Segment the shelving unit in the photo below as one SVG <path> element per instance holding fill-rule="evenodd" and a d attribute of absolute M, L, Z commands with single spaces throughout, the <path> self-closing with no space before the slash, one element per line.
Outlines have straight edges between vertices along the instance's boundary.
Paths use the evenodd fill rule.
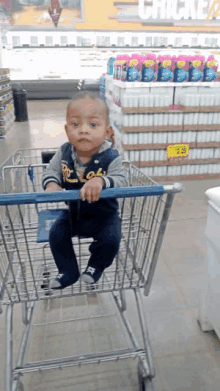
<path fill-rule="evenodd" d="M 182 84 L 172 83 L 130 83 L 118 81 L 107 75 L 106 80 L 106 100 L 110 110 L 110 122 L 120 132 L 124 151 L 123 157 L 141 168 L 143 172 L 157 180 L 172 180 L 176 179 L 217 178 L 220 174 L 220 104 L 217 99 L 217 95 L 220 94 L 220 82 L 204 83 L 186 83 Z M 162 90 L 169 91 L 171 101 L 169 101 L 167 107 L 153 107 L 141 107 L 135 100 L 135 107 L 128 107 L 131 102 L 128 97 L 134 95 L 139 96 L 144 94 L 154 97 L 157 90 L 159 95 Z M 216 95 L 215 104 L 210 106 L 188 106 L 178 105 L 179 93 L 187 94 L 191 87 L 196 88 L 197 94 L 207 93 Z M 167 147 L 174 144 L 189 144 L 189 153 L 188 157 L 167 158 Z"/>
<path fill-rule="evenodd" d="M 7 69 L 0 69 L 0 137 L 4 137 L 6 135 L 7 131 L 12 125 L 15 119 L 14 111 L 14 107 L 12 91 L 10 79 L 10 73 L 9 69 L 5 68 Z"/>

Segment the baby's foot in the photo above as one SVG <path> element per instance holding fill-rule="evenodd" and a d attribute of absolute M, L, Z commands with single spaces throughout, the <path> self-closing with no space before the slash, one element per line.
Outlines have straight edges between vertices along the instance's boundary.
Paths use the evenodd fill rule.
<path fill-rule="evenodd" d="M 81 277 L 83 282 L 87 283 L 92 284 L 96 283 L 100 278 L 103 272 L 95 266 L 87 266 L 86 270 L 84 272 Z"/>
<path fill-rule="evenodd" d="M 74 275 L 70 275 L 70 273 L 68 272 L 62 272 L 64 273 L 59 273 L 55 279 L 51 282 L 50 287 L 52 289 L 63 289 L 77 282 L 80 276 L 79 272 L 75 273 Z"/>

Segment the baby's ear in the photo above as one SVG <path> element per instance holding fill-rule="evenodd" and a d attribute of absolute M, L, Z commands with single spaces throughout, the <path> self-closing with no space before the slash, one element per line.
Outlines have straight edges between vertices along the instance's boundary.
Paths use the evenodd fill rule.
<path fill-rule="evenodd" d="M 112 138 L 114 134 L 114 131 L 112 127 L 110 126 L 108 126 L 107 129 L 106 134 L 107 132 L 107 137 L 110 138 Z"/>
<path fill-rule="evenodd" d="M 110 125 L 107 129 L 107 137 L 112 140 L 112 143 L 115 144 L 114 133 L 114 131 L 112 127 Z"/>

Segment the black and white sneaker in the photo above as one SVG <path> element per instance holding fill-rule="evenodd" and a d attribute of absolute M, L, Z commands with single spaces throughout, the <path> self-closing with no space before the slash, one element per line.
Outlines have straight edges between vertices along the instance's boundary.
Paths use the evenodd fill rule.
<path fill-rule="evenodd" d="M 79 272 L 77 273 L 73 276 L 68 273 L 70 272 L 62 272 L 64 273 L 59 273 L 55 279 L 51 282 L 50 287 L 52 289 L 63 289 L 77 282 L 80 276 Z"/>
<path fill-rule="evenodd" d="M 93 284 L 97 282 L 100 278 L 103 272 L 95 266 L 87 266 L 86 270 L 84 272 L 81 277 L 82 281 L 89 284 Z"/>

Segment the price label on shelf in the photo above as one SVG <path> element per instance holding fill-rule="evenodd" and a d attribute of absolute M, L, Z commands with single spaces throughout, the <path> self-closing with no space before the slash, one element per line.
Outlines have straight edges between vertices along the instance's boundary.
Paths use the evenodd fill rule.
<path fill-rule="evenodd" d="M 167 157 L 168 159 L 173 158 L 177 158 L 188 157 L 189 155 L 189 144 L 176 144 L 172 145 L 169 145 L 167 148 Z"/>

